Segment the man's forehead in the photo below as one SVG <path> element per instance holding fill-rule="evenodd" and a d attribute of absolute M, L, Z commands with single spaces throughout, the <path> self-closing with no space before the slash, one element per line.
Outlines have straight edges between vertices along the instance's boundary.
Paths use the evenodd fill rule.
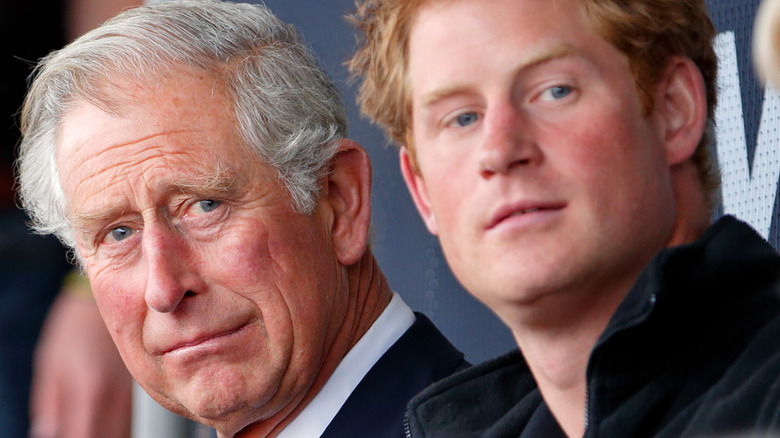
<path fill-rule="evenodd" d="M 183 117 L 181 112 L 155 112 L 154 103 L 121 115 L 111 115 L 84 100 L 73 105 L 63 118 L 57 138 L 57 163 L 62 183 L 73 212 L 76 203 L 116 196 L 164 195 L 180 192 L 206 192 L 216 195 L 225 194 L 234 188 L 237 177 L 250 164 L 241 138 L 234 131 L 230 115 L 205 105 L 190 113 L 191 117 Z"/>
<path fill-rule="evenodd" d="M 110 115 L 118 117 L 138 116 L 139 113 L 149 113 L 153 110 L 187 110 L 187 104 L 209 102 L 212 106 L 231 109 L 231 103 L 226 92 L 224 80 L 213 72 L 191 68 L 184 65 L 161 65 L 156 70 L 139 74 L 131 74 L 110 69 L 90 77 L 82 83 L 77 83 L 68 100 L 68 105 L 60 121 L 76 107 L 89 105 Z M 158 105 L 150 107 L 147 103 L 151 100 L 157 101 Z M 167 100 L 161 100 L 160 96 L 168 96 Z M 158 104 L 169 103 L 167 107 Z"/>
<path fill-rule="evenodd" d="M 547 46 L 533 52 L 526 53 L 524 57 L 518 58 L 516 70 L 519 72 L 557 59 L 579 57 L 585 58 L 583 52 L 578 48 L 565 44 Z M 436 84 L 429 90 L 419 90 L 424 92 L 421 98 L 420 107 L 423 108 L 434 106 L 439 102 L 464 93 L 472 86 L 468 83 L 460 83 L 456 81 L 455 82 L 441 85 Z"/>
<path fill-rule="evenodd" d="M 474 48 L 482 49 L 491 42 L 498 43 L 502 41 L 526 39 L 541 46 L 553 42 L 555 38 L 579 37 L 584 34 L 601 39 L 603 38 L 580 0 L 493 0 L 489 2 L 478 0 L 425 0 L 419 4 L 411 19 L 407 44 L 407 58 L 409 55 L 408 50 L 420 33 L 424 33 L 423 39 L 439 38 L 442 43 L 457 39 L 462 51 Z M 503 30 L 500 34 L 485 35 L 483 30 L 487 22 L 487 27 L 496 26 Z M 458 25 L 453 25 L 453 18 L 457 19 Z M 529 53 L 528 57 L 539 56 Z"/>
<path fill-rule="evenodd" d="M 155 136 L 188 131 L 219 138 L 220 142 L 240 142 L 238 136 L 230 102 L 223 90 L 215 85 L 213 78 L 207 75 L 182 72 L 182 77 L 176 78 L 151 80 L 141 83 L 122 78 L 99 86 L 99 90 L 86 97 L 75 97 L 63 113 L 57 131 L 57 156 L 68 156 L 77 149 L 88 145 L 102 149 L 138 142 Z"/>
<path fill-rule="evenodd" d="M 498 58 L 490 53 L 502 50 L 504 54 L 511 53 L 500 60 L 513 71 L 518 72 L 551 60 L 568 57 L 589 58 L 593 43 L 606 43 L 590 24 L 581 10 L 555 2 L 532 0 L 519 4 L 507 5 L 507 0 L 483 4 L 475 0 L 458 0 L 444 4 L 437 1 L 424 5 L 418 13 L 411 31 L 408 54 L 408 64 L 412 94 L 418 105 L 425 107 L 468 88 L 474 78 L 480 77 L 486 65 L 499 62 Z M 432 65 L 438 70 L 435 75 L 427 74 Z M 484 8 L 498 8 L 492 10 L 487 12 Z M 424 67 L 414 67 L 420 62 Z"/>
<path fill-rule="evenodd" d="M 85 183 L 82 193 L 73 193 L 69 199 L 72 203 L 69 214 L 71 223 L 78 234 L 93 233 L 95 228 L 104 223 L 129 214 L 139 214 L 145 209 L 158 207 L 169 204 L 180 196 L 187 198 L 198 197 L 221 199 L 237 199 L 244 195 L 247 187 L 241 175 L 232 168 L 218 162 L 213 163 L 201 163 L 188 169 L 171 173 L 160 170 L 153 170 L 138 180 L 130 178 L 119 181 L 115 184 L 105 188 L 89 187 Z"/>

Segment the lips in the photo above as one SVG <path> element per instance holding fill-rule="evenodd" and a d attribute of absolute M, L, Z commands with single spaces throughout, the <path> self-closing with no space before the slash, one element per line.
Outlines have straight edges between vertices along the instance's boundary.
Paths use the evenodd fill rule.
<path fill-rule="evenodd" d="M 561 202 L 523 201 L 515 203 L 502 205 L 496 211 L 490 218 L 485 228 L 489 230 L 494 228 L 506 220 L 513 217 L 560 210 L 566 206 Z"/>
<path fill-rule="evenodd" d="M 206 343 L 210 341 L 229 336 L 240 331 L 245 328 L 248 324 L 244 324 L 225 330 L 213 332 L 209 334 L 201 334 L 177 341 L 169 346 L 161 349 L 161 354 L 163 355 L 187 348 L 194 347 Z"/>

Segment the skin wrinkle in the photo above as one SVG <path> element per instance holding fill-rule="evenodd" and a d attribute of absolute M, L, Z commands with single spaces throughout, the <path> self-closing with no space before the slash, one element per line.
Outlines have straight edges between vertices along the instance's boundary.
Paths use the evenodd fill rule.
<path fill-rule="evenodd" d="M 218 429 L 221 436 L 260 436 L 285 426 L 317 394 L 343 358 L 390 301 L 391 292 L 376 269 L 363 232 L 368 230 L 370 173 L 366 151 L 347 141 L 337 143 L 345 159 L 333 158 L 333 172 L 321 177 L 321 193 L 312 212 L 304 215 L 295 209 L 292 196 L 273 167 L 256 156 L 246 159 L 247 146 L 233 125 L 235 117 L 223 94 L 214 95 L 213 81 L 183 72 L 156 90 L 139 90 L 137 105 L 127 105 L 123 118 L 111 117 L 87 102 L 77 102 L 66 115 L 58 144 L 65 196 L 71 206 L 69 217 L 83 229 L 129 227 L 137 232 L 102 240 L 96 253 L 88 253 L 84 238 L 77 239 L 100 311 L 130 371 L 143 388 L 167 408 Z M 218 200 L 213 209 L 197 203 L 205 199 Z M 210 337 L 241 327 L 224 339 Z M 206 343 L 178 348 L 206 337 Z"/>
<path fill-rule="evenodd" d="M 88 168 L 91 163 L 96 162 L 101 165 L 103 164 L 103 155 L 118 149 L 130 148 L 131 153 L 126 156 L 123 156 L 124 160 L 114 162 L 113 165 L 126 167 L 133 163 L 142 163 L 150 158 L 154 158 L 154 155 L 148 157 L 136 158 L 143 153 L 147 153 L 147 151 L 140 151 L 132 154 L 136 145 L 148 140 L 146 138 L 135 141 L 121 144 L 105 146 L 101 153 L 87 158 L 83 163 L 77 163 L 75 170 L 79 170 L 82 166 Z M 88 174 L 82 181 L 77 182 L 76 190 L 81 189 L 80 185 L 89 183 L 93 179 L 101 176 L 100 172 Z M 169 159 L 183 154 L 172 151 L 160 152 L 158 156 L 165 156 Z M 169 135 L 169 133 L 161 133 L 157 135 L 149 136 L 149 139 L 162 136 Z M 73 152 L 77 152 L 88 145 L 85 144 L 75 148 Z M 153 146 L 152 149 L 164 149 L 164 146 Z M 110 169 L 104 169 L 105 172 Z M 180 130 L 178 133 L 184 132 Z M 117 182 L 121 183 L 121 180 Z"/>
<path fill-rule="evenodd" d="M 284 407 L 279 411 L 273 413 L 267 416 L 267 418 L 283 413 L 287 416 L 299 407 L 301 403 L 308 393 L 313 389 L 314 380 L 307 385 L 306 391 L 302 391 L 290 399 L 286 399 L 283 403 Z M 265 246 L 269 248 L 271 254 L 271 262 L 270 267 L 275 273 L 274 278 L 280 278 L 289 273 L 278 261 L 273 255 L 275 245 L 270 243 L 270 235 L 265 235 L 266 241 Z M 289 354 L 286 359 L 288 363 L 292 362 L 296 354 L 299 356 L 311 353 L 310 349 L 299 347 L 297 338 L 293 338 L 293 347 L 289 350 Z M 292 322 L 299 319 L 291 312 L 296 306 L 288 300 L 295 297 L 283 297 L 286 305 L 286 314 L 288 321 Z M 300 380 L 300 376 L 288 368 L 284 376 L 297 382 Z M 332 346 L 332 342 L 327 342 L 322 344 L 322 349 L 318 352 L 324 360 L 323 352 L 327 352 Z M 319 374 L 323 366 L 322 362 L 316 367 L 309 367 L 315 370 Z M 282 423 L 282 417 L 273 427 L 279 427 Z M 277 386 L 277 392 L 275 392 L 271 398 L 277 397 L 279 388 Z M 264 217 L 259 219 L 263 221 L 269 221 Z M 277 284 L 277 289 L 281 286 Z M 326 288 L 321 290 L 331 290 Z M 261 307 L 261 313 L 264 307 Z M 277 314 L 272 317 L 278 317 Z"/>
<path fill-rule="evenodd" d="M 167 173 L 165 172 L 149 172 L 148 164 L 143 174 L 148 186 L 156 185 L 162 188 L 157 190 L 172 198 L 176 196 L 172 193 L 195 195 L 206 197 L 212 196 L 218 199 L 225 199 L 232 200 L 240 198 L 241 194 L 237 192 L 235 174 L 218 163 L 216 171 L 204 171 L 203 175 L 185 180 L 168 182 L 166 177 L 162 177 L 160 183 L 151 183 L 154 173 Z M 128 206 L 122 206 L 107 210 L 100 208 L 73 215 L 71 221 L 84 240 L 84 233 L 94 233 L 101 228 L 103 224 L 125 215 Z M 143 165 L 151 157 L 138 155 L 129 157 L 123 162 L 116 163 L 116 166 L 129 166 L 136 161 Z M 78 188 L 103 175 L 97 173 L 90 176 L 77 186 Z M 183 154 L 170 153 L 161 151 L 157 156 L 164 156 L 168 159 Z M 99 160 L 103 157 L 99 154 L 91 159 Z M 122 184 L 120 180 L 116 180 L 114 184 Z M 173 165 L 168 165 L 171 169 L 176 167 Z M 111 147 L 107 150 L 117 149 L 115 147 Z M 105 189 L 113 188 L 112 184 Z M 103 194 L 99 191 L 95 196 Z M 134 198 L 138 197 L 133 193 Z"/>
<path fill-rule="evenodd" d="M 193 28 L 177 20 L 188 20 L 181 16 L 159 17 L 145 21 L 151 17 L 136 16 L 128 22 L 130 29 L 116 23 L 109 23 L 41 64 L 41 74 L 36 83 L 41 85 L 31 91 L 30 102 L 40 103 L 45 107 L 25 114 L 22 125 L 40 133 L 39 116 L 58 120 L 67 112 L 68 102 L 83 99 L 112 114 L 125 114 L 115 109 L 128 103 L 142 104 L 136 85 L 149 90 L 161 90 L 183 70 L 211 81 L 207 95 L 220 93 L 219 84 L 224 83 L 240 90 L 249 90 L 246 105 L 233 105 L 233 98 L 220 102 L 242 120 L 242 128 L 262 127 L 264 114 L 275 124 L 287 126 L 287 121 L 297 120 L 311 108 L 316 108 L 319 122 L 324 122 L 321 132 L 301 134 L 311 140 L 303 143 L 314 145 L 323 144 L 340 135 L 345 123 L 344 109 L 333 85 L 326 79 L 319 77 L 320 72 L 310 54 L 295 32 L 270 17 L 254 19 L 254 11 L 246 9 L 241 17 L 225 21 L 233 31 L 236 26 L 245 28 L 242 35 L 227 35 L 217 28 L 216 33 L 200 32 L 189 34 Z M 69 245 L 73 244 L 73 237 L 66 223 L 65 201 L 61 196 L 52 196 L 42 187 L 57 186 L 56 175 L 27 178 L 40 178 L 45 182 L 21 197 L 33 210 L 42 209 L 31 216 L 41 231 L 53 231 Z M 302 158 L 294 163 L 280 163 L 279 167 L 299 166 L 285 182 L 295 194 L 295 198 L 302 211 L 310 211 L 313 206 L 309 196 L 316 190 L 305 168 L 318 168 L 336 149 L 324 147 L 320 153 L 312 147 L 292 145 L 299 151 Z M 288 71 L 296 75 L 292 88 L 309 90 L 301 94 L 308 103 L 299 109 L 294 103 L 287 113 L 272 111 L 272 115 L 257 106 L 251 88 L 269 86 L 275 91 L 274 80 L 288 77 Z M 233 63 L 249 60 L 248 70 L 237 68 L 223 73 L 226 56 Z M 51 139 L 48 132 L 28 137 L 45 149 Z M 267 51 L 267 43 L 277 39 L 267 63 L 253 55 Z M 230 40 L 213 52 L 211 36 L 218 34 Z M 267 141 L 252 141 L 255 137 L 241 129 L 241 133 L 253 143 L 268 145 Z M 30 173 L 39 173 L 42 166 L 26 166 Z M 209 22 L 197 27 L 203 30 L 220 24 Z M 159 32 L 158 18 L 165 22 L 166 32 Z M 132 39 L 130 46 L 117 40 Z M 186 29 L 186 32 L 169 32 L 171 29 Z M 47 200 L 55 201 L 47 206 Z"/>
<path fill-rule="evenodd" d="M 355 287 L 357 289 L 369 287 L 389 288 L 386 278 L 382 275 L 376 260 L 372 260 L 368 272 L 361 270 L 362 275 L 359 278 Z M 369 304 L 364 300 L 356 303 L 355 306 L 358 310 L 358 313 L 372 313 L 378 316 L 388 303 L 382 303 L 378 305 L 374 303 L 374 307 L 370 309 L 365 307 Z M 360 327 L 359 323 L 356 319 L 352 326 L 353 333 L 359 333 L 367 329 L 367 327 Z M 357 339 L 348 347 L 351 349 L 358 339 Z"/>
<path fill-rule="evenodd" d="M 171 183 L 183 194 L 214 193 L 220 194 L 222 197 L 235 198 L 234 193 L 236 189 L 236 174 L 217 160 L 216 169 L 212 174 L 206 174 L 195 178 L 193 182 L 184 181 Z"/>

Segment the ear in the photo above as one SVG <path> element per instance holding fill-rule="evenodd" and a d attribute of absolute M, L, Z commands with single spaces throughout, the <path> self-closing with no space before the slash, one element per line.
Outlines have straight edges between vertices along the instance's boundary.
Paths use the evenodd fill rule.
<path fill-rule="evenodd" d="M 665 144 L 667 162 L 670 166 L 684 162 L 692 157 L 702 137 L 707 121 L 707 108 L 706 91 L 702 74 L 693 61 L 686 57 L 675 56 L 671 59 L 657 85 L 654 111 L 659 118 L 661 125 L 661 134 Z"/>
<path fill-rule="evenodd" d="M 424 179 L 418 172 L 412 162 L 412 158 L 409 151 L 405 146 L 400 149 L 400 163 L 402 174 L 413 200 L 429 231 L 434 235 L 438 235 L 438 230 L 436 220 L 431 208 Z"/>
<path fill-rule="evenodd" d="M 366 151 L 354 141 L 343 139 L 339 141 L 339 149 L 331 163 L 327 177 L 327 187 L 324 196 L 333 214 L 332 229 L 332 237 L 338 260 L 342 265 L 347 266 L 354 264 L 362 257 L 366 250 L 370 225 L 370 199 L 372 176 L 370 159 Z"/>

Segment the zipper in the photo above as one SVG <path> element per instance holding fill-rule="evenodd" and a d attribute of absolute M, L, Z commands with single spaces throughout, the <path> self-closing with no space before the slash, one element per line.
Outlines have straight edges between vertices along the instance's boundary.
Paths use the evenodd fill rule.
<path fill-rule="evenodd" d="M 651 293 L 648 302 L 648 308 L 637 317 L 633 319 L 621 327 L 609 333 L 606 337 L 601 339 L 593 348 L 591 355 L 588 361 L 587 370 L 591 370 L 591 361 L 593 357 L 593 353 L 600 347 L 608 342 L 611 337 L 618 333 L 638 326 L 644 322 L 649 316 L 654 308 L 657 300 L 657 297 L 655 293 Z M 586 385 L 586 400 L 584 426 L 584 432 L 583 437 L 587 437 L 590 420 L 590 396 L 591 394 L 589 381 Z"/>
<path fill-rule="evenodd" d="M 404 415 L 404 419 L 403 423 L 405 436 L 407 438 L 412 438 L 411 428 L 410 424 L 410 420 L 408 414 L 408 413 Z"/>

